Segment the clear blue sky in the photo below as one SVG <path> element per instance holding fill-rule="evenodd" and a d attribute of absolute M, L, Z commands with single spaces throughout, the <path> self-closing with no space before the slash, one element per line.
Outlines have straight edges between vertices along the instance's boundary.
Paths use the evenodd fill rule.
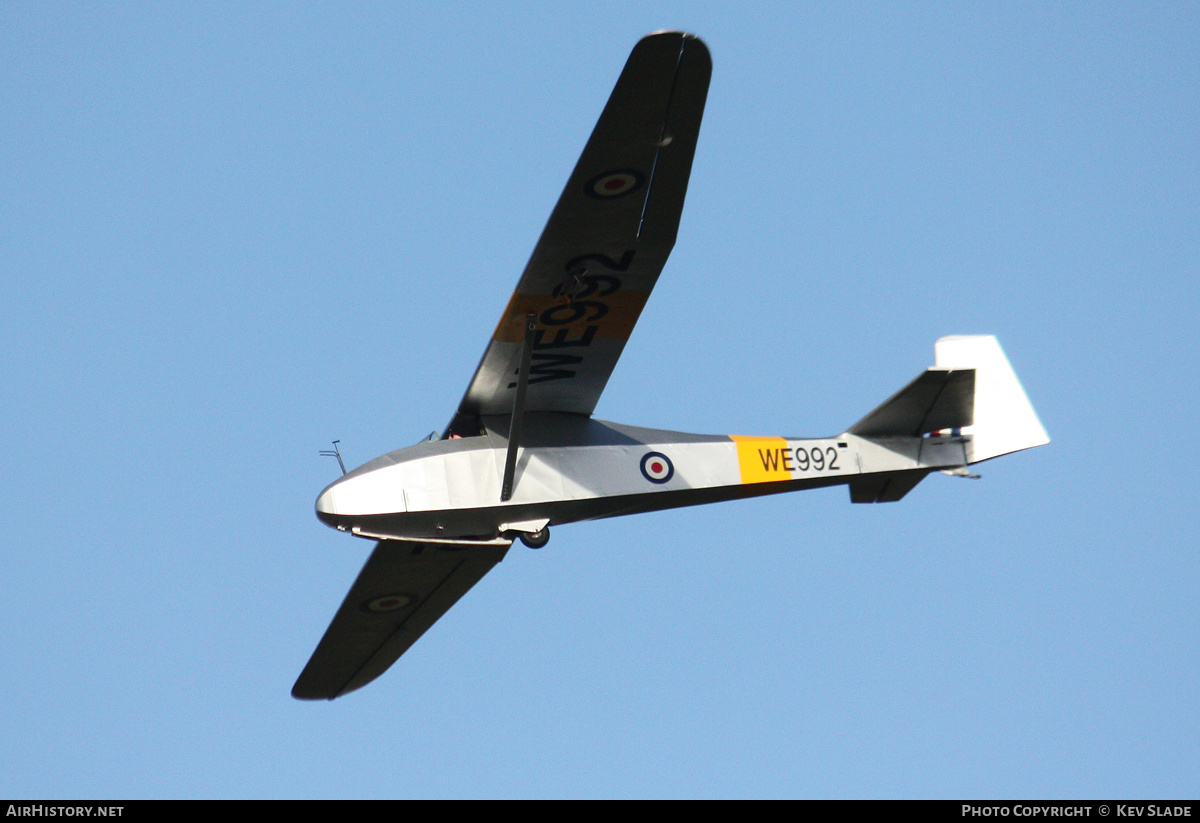
<path fill-rule="evenodd" d="M 107 4 L 7 2 L 0 6 L 0 426 L 5 434 L 0 613 L 0 797 L 766 796 L 1196 797 L 1200 776 L 1200 539 L 1197 534 L 1200 266 L 1200 14 L 1195 3 L 1051 3 Z M 843 429 L 932 362 L 934 339 L 946 334 L 998 334 L 1055 442 L 981 467 L 981 482 L 933 476 L 897 505 L 851 506 L 844 488 L 563 527 L 540 553 L 519 547 L 380 681 L 333 704 L 295 702 L 288 693 L 371 546 L 321 526 L 311 505 L 337 467 L 316 453 L 336 437 L 355 465 L 445 425 L 632 44 L 663 27 L 698 33 L 714 55 L 713 80 L 678 244 L 597 412 L 605 420 L 704 432 L 825 436 Z"/>

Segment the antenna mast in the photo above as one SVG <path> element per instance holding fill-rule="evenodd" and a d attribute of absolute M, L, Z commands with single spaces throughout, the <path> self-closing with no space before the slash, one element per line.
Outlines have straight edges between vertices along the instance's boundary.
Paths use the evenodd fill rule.
<path fill-rule="evenodd" d="M 320 456 L 333 457 L 337 459 L 343 475 L 347 474 L 338 446 L 340 439 L 332 441 L 334 449 L 330 450 L 322 450 L 319 452 Z"/>

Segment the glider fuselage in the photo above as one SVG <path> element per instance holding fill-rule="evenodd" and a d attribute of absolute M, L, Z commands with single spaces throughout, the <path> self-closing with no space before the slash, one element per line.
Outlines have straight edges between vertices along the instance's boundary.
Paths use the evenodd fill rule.
<path fill-rule="evenodd" d="M 871 482 L 866 476 L 912 475 L 912 485 L 931 470 L 966 465 L 965 437 L 897 437 L 868 439 L 851 434 L 812 439 L 691 434 L 621 425 L 572 414 L 532 413 L 526 416 L 530 427 L 520 446 L 512 498 L 501 502 L 501 483 L 507 445 L 508 417 L 483 417 L 484 433 L 476 437 L 429 441 L 384 455 L 351 472 L 322 491 L 315 506 L 320 520 L 338 529 L 377 539 L 443 539 L 475 542 L 537 531 L 543 526 L 832 485 Z"/>

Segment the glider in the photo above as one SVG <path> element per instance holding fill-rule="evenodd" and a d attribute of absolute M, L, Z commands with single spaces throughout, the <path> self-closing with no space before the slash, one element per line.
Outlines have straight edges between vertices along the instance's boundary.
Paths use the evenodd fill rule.
<path fill-rule="evenodd" d="M 689 434 L 604 422 L 591 415 L 675 242 L 711 73 L 710 55 L 702 41 L 689 34 L 661 31 L 637 43 L 555 207 L 445 434 L 367 462 L 322 490 L 315 504 L 318 519 L 339 530 L 378 542 L 293 689 L 296 699 L 334 699 L 375 680 L 503 557 L 516 538 L 535 549 L 546 544 L 551 525 L 842 484 L 856 503 L 897 502 L 933 470 L 965 475 L 973 463 L 1050 442 L 998 342 L 991 336 L 955 336 L 936 341 L 936 363 L 840 436 L 812 439 Z"/>

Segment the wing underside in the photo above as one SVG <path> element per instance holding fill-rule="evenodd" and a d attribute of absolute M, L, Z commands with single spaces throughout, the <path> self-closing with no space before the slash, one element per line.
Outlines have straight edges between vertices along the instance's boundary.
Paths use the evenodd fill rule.
<path fill-rule="evenodd" d="M 508 547 L 461 547 L 417 542 L 388 540 L 378 542 L 293 689 L 292 696 L 301 699 L 333 699 L 361 687 L 381 675 L 506 554 Z"/>
<path fill-rule="evenodd" d="M 646 37 L 636 45 L 518 283 L 448 431 L 467 435 L 480 414 L 511 414 L 527 316 L 536 317 L 526 408 L 530 411 L 552 411 L 591 414 L 673 246 L 684 201 L 711 72 L 708 50 L 695 36 L 668 31 Z"/>

